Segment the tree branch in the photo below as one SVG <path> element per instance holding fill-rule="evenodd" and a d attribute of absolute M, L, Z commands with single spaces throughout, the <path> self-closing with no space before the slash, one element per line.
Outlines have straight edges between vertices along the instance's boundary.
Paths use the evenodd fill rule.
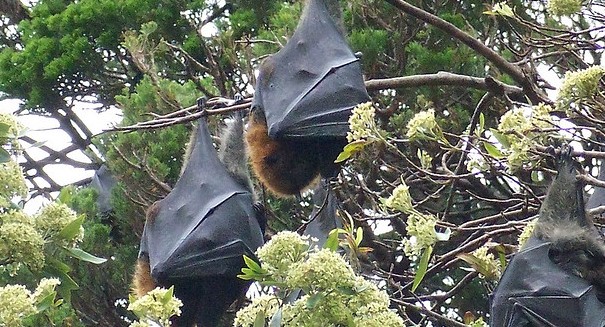
<path fill-rule="evenodd" d="M 500 82 L 489 76 L 482 78 L 456 74 L 445 72 L 439 72 L 435 74 L 416 75 L 384 79 L 379 79 L 369 80 L 365 82 L 366 88 L 371 91 L 377 90 L 426 86 L 443 86 L 466 87 L 483 90 L 487 91 L 496 95 L 507 95 L 520 96 L 524 94 L 523 89 Z M 234 111 L 246 109 L 250 108 L 251 98 L 244 99 L 244 102 L 234 105 L 225 105 L 225 99 L 220 98 L 217 100 L 209 100 L 207 104 L 210 106 L 215 105 L 221 105 L 220 109 L 207 109 L 200 111 L 197 105 L 191 106 L 162 116 L 153 114 L 155 118 L 149 121 L 141 122 L 128 126 L 114 127 L 103 132 L 128 131 L 162 128 L 193 121 L 201 117 L 205 116 L 228 113 Z"/>
<path fill-rule="evenodd" d="M 384 0 L 404 12 L 414 17 L 442 30 L 471 48 L 491 62 L 499 69 L 510 76 L 522 87 L 532 103 L 536 104 L 542 102 L 550 104 L 552 102 L 548 98 L 526 74 L 517 66 L 509 62 L 497 53 L 483 44 L 480 40 L 466 33 L 458 28 L 454 25 L 438 17 L 408 3 L 401 0 Z"/>

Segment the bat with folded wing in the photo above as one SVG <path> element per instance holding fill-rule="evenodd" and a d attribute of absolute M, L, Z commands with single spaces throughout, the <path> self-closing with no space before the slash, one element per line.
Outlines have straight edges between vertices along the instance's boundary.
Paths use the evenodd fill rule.
<path fill-rule="evenodd" d="M 338 170 L 334 161 L 346 143 L 346 134 L 349 130 L 348 121 L 352 108 L 361 103 L 370 101 L 366 90 L 359 60 L 349 47 L 339 25 L 340 9 L 336 0 L 308 0 L 298 25 L 293 35 L 281 50 L 264 60 L 259 70 L 247 136 L 253 170 L 263 184 L 275 193 L 281 195 L 295 195 L 310 185 L 320 173 L 323 177 L 330 177 Z"/>
<path fill-rule="evenodd" d="M 576 171 L 571 155 L 571 148 L 563 146 L 559 158 L 558 174 L 551 186 L 544 201 L 532 236 L 510 262 L 492 296 L 490 326 L 497 327 L 547 326 L 568 327 L 605 327 L 605 292 L 605 245 L 590 219 L 586 216 L 582 185 L 576 179 Z"/>
<path fill-rule="evenodd" d="M 245 291 L 250 284 L 236 277 L 243 265 L 243 254 L 254 258 L 254 252 L 263 242 L 264 218 L 260 210 L 255 206 L 251 190 L 229 172 L 217 155 L 205 119 L 200 119 L 190 158 L 181 176 L 170 193 L 150 208 L 142 237 L 135 286 L 148 289 L 155 285 L 166 287 L 174 285 L 176 297 L 183 301 L 182 315 L 174 320 L 177 327 L 197 325 L 199 327 L 216 326 L 223 313 L 235 299 Z M 238 136 L 243 143 L 243 129 Z M 241 153 L 241 162 L 246 163 L 245 156 Z M 146 287 L 145 281 L 153 285 Z"/>

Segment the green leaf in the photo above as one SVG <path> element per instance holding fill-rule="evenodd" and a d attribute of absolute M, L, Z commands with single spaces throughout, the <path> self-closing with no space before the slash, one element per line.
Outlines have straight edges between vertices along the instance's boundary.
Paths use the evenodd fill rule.
<path fill-rule="evenodd" d="M 269 323 L 269 327 L 279 327 L 281 326 L 282 316 L 282 309 L 280 306 L 271 319 Z"/>
<path fill-rule="evenodd" d="M 496 129 L 491 128 L 490 131 L 492 134 L 501 145 L 506 148 L 510 148 L 510 143 L 508 140 L 507 136 Z"/>
<path fill-rule="evenodd" d="M 243 255 L 244 261 L 247 267 L 248 267 L 255 272 L 260 273 L 266 272 L 261 267 L 255 260 L 251 258 L 246 255 Z"/>
<path fill-rule="evenodd" d="M 8 135 L 11 125 L 8 124 L 3 122 L 0 122 L 0 138 L 6 138 Z"/>
<path fill-rule="evenodd" d="M 48 309 L 54 306 L 55 304 L 55 300 L 57 292 L 56 291 L 50 293 L 43 298 L 39 300 L 36 304 L 38 313 L 39 313 Z"/>
<path fill-rule="evenodd" d="M 59 272 L 67 274 L 68 273 L 72 270 L 71 267 L 64 263 L 58 260 L 49 257 L 46 261 L 47 263 L 46 267 L 50 267 L 55 271 L 59 271 Z"/>
<path fill-rule="evenodd" d="M 343 151 L 339 154 L 337 158 L 334 162 L 339 163 L 344 161 L 348 159 L 353 155 L 361 151 L 369 142 L 368 142 L 364 140 L 358 140 L 350 143 L 344 146 Z"/>
<path fill-rule="evenodd" d="M 265 314 L 263 311 L 259 311 L 256 316 L 253 326 L 254 327 L 264 327 L 265 325 Z"/>
<path fill-rule="evenodd" d="M 335 252 L 338 248 L 339 244 L 339 235 L 338 230 L 334 229 L 333 229 L 329 234 L 323 246 L 323 247 L 331 250 Z"/>
<path fill-rule="evenodd" d="M 75 191 L 75 187 L 71 185 L 68 186 L 64 187 L 63 187 L 60 192 L 58 198 L 57 196 L 57 201 L 64 204 L 70 204 L 72 201 L 73 195 Z"/>
<path fill-rule="evenodd" d="M 504 156 L 500 150 L 489 142 L 483 142 L 483 145 L 488 154 L 497 159 L 503 158 Z"/>
<path fill-rule="evenodd" d="M 235 276 L 238 278 L 244 280 L 254 280 L 255 278 L 255 277 L 250 275 L 244 274 L 239 274 Z"/>
<path fill-rule="evenodd" d="M 498 255 L 501 268 L 504 269 L 506 266 L 506 251 L 505 247 L 501 244 L 498 245 L 493 248 L 498 252 Z"/>
<path fill-rule="evenodd" d="M 532 171 L 530 177 L 531 175 L 531 180 L 536 183 L 542 182 L 543 180 L 543 174 L 542 176 L 541 172 L 537 171 L 533 170 L 535 171 Z"/>
<path fill-rule="evenodd" d="M 358 227 L 356 231 L 356 234 L 355 243 L 358 247 L 362 241 L 363 237 L 363 231 L 361 227 Z"/>
<path fill-rule="evenodd" d="M 428 268 L 428 264 L 432 253 L 433 247 L 429 245 L 424 251 L 420 260 L 417 271 L 416 272 L 411 290 L 412 292 L 416 292 L 415 291 L 422 281 L 426 273 Z"/>
<path fill-rule="evenodd" d="M 65 302 L 70 303 L 71 299 L 71 291 L 79 289 L 79 285 L 64 271 L 64 267 L 62 265 L 58 265 L 58 268 L 55 264 L 59 261 L 55 261 L 50 264 L 50 263 L 44 267 L 45 273 L 58 277 L 62 282 L 57 286 L 56 291 Z"/>
<path fill-rule="evenodd" d="M 172 300 L 173 294 L 174 296 L 174 285 L 170 287 L 164 295 L 162 303 L 166 304 L 167 303 Z"/>
<path fill-rule="evenodd" d="M 505 3 L 503 2 L 501 2 L 494 5 L 493 9 L 497 14 L 508 17 L 514 17 L 514 14 L 511 7 Z"/>
<path fill-rule="evenodd" d="M 107 259 L 103 258 L 97 257 L 81 249 L 77 248 L 63 248 L 66 249 L 71 256 L 83 261 L 89 262 L 95 264 L 101 264 L 107 261 Z"/>
<path fill-rule="evenodd" d="M 312 309 L 326 296 L 322 293 L 317 293 L 312 295 L 307 299 L 306 304 L 307 309 Z"/>
<path fill-rule="evenodd" d="M 7 150 L 1 147 L 0 148 L 0 163 L 5 163 L 10 161 L 11 159 L 11 157 Z"/>
<path fill-rule="evenodd" d="M 485 117 L 483 113 L 480 113 L 479 120 L 479 129 L 476 130 L 477 135 L 479 136 L 484 131 L 485 127 Z"/>
<path fill-rule="evenodd" d="M 260 273 L 256 272 L 249 268 L 242 268 L 241 271 L 244 274 L 237 275 L 238 278 L 245 280 L 259 280 L 268 275 L 265 273 Z"/>
<path fill-rule="evenodd" d="M 476 271 L 483 275 L 484 276 L 489 279 L 492 279 L 496 277 L 484 264 L 484 262 L 476 257 L 475 255 L 468 253 L 461 253 L 457 255 L 457 257 L 466 262 Z"/>
<path fill-rule="evenodd" d="M 84 215 L 80 215 L 75 219 L 64 227 L 58 234 L 58 238 L 65 240 L 71 240 L 75 238 L 80 232 L 80 229 L 84 221 L 85 217 Z"/>

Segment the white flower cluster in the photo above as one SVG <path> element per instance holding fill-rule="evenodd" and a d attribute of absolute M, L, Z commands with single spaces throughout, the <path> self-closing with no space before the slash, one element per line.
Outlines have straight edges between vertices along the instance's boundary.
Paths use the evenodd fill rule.
<path fill-rule="evenodd" d="M 0 164 L 0 204 L 1 207 L 9 207 L 11 199 L 15 197 L 26 197 L 28 190 L 25 182 L 25 178 L 21 167 L 14 161 L 5 162 Z"/>
<path fill-rule="evenodd" d="M 24 265 L 33 271 L 37 271 L 43 267 L 45 262 L 44 249 L 44 240 L 31 223 L 9 222 L 0 221 L 0 260 L 12 264 L 6 267 L 11 275 L 16 273 L 20 266 Z"/>
<path fill-rule="evenodd" d="M 547 10 L 552 14 L 559 16 L 567 16 L 571 15 L 580 11 L 582 7 L 582 0 L 549 0 L 548 3 Z"/>
<path fill-rule="evenodd" d="M 420 255 L 424 249 L 434 245 L 439 240 L 435 228 L 438 218 L 431 214 L 423 214 L 413 208 L 411 196 L 409 192 L 409 186 L 402 181 L 402 184 L 398 185 L 393 191 L 392 195 L 388 198 L 383 200 L 383 204 L 388 208 L 402 212 L 408 215 L 406 227 L 408 237 L 403 240 L 404 251 L 408 257 Z"/>
<path fill-rule="evenodd" d="M 507 157 L 510 171 L 514 171 L 530 163 L 529 152 L 534 144 L 544 144 L 550 134 L 541 131 L 546 128 L 551 128 L 555 126 L 550 115 L 552 109 L 549 105 L 540 104 L 528 110 L 524 108 L 515 108 L 507 112 L 501 117 L 498 129 L 506 138 L 506 144 L 503 144 Z"/>
<path fill-rule="evenodd" d="M 35 225 L 38 231 L 42 234 L 45 239 L 51 238 L 60 232 L 70 223 L 77 219 L 77 214 L 70 208 L 67 205 L 53 202 L 42 208 L 35 217 Z M 59 240 L 60 244 L 68 246 L 81 241 L 84 231 L 82 227 L 80 227 L 80 233 L 72 239 L 66 240 Z"/>
<path fill-rule="evenodd" d="M 145 295 L 131 302 L 128 307 L 128 310 L 133 311 L 140 321 L 133 322 L 129 327 L 147 327 L 152 325 L 147 321 L 152 321 L 160 324 L 163 326 L 171 326 L 170 318 L 174 315 L 180 315 L 181 313 L 180 307 L 182 306 L 182 302 L 173 296 L 173 288 L 167 289 L 157 287 L 149 292 Z"/>
<path fill-rule="evenodd" d="M 493 254 L 488 252 L 489 248 L 485 246 L 482 246 L 474 251 L 472 253 L 479 262 L 479 264 L 484 270 L 483 277 L 490 279 L 497 280 L 500 278 L 502 271 L 502 267 L 499 261 L 495 258 Z"/>
<path fill-rule="evenodd" d="M 571 104 L 579 100 L 590 98 L 597 92 L 600 79 L 605 75 L 605 67 L 599 66 L 593 66 L 586 69 L 574 72 L 567 72 L 558 93 L 556 102 L 558 109 L 568 111 Z"/>
<path fill-rule="evenodd" d="M 262 247 L 258 249 L 257 256 L 263 264 L 263 268 L 267 270 L 274 278 L 283 279 L 286 277 L 283 273 L 289 270 L 293 264 L 300 262 L 307 254 L 311 246 L 307 237 L 303 238 L 297 233 L 289 231 L 283 231 L 274 236 Z"/>
<path fill-rule="evenodd" d="M 311 244 L 309 239 L 292 232 L 281 232 L 273 236 L 271 240 L 256 252 L 263 268 L 270 272 L 270 277 L 280 289 L 279 294 L 287 294 L 296 289 L 301 289 L 307 294 L 291 303 L 285 303 L 276 295 L 264 295 L 254 299 L 251 304 L 241 309 L 236 315 L 234 326 L 249 327 L 254 326 L 260 313 L 267 321 L 279 310 L 281 310 L 281 326 L 287 327 L 320 326 L 332 327 L 346 325 L 392 327 L 403 327 L 403 319 L 389 309 L 389 297 L 385 292 L 381 291 L 372 283 L 357 275 L 341 255 L 328 249 L 319 249 Z"/>
<path fill-rule="evenodd" d="M 24 285 L 7 285 L 0 288 L 0 326 L 5 326 L 18 327 L 23 326 L 23 319 L 38 313 L 37 305 L 49 295 L 55 291 L 56 286 L 60 284 L 59 280 L 55 278 L 43 278 L 40 282 L 33 294 Z"/>
<path fill-rule="evenodd" d="M 347 141 L 350 142 L 363 140 L 368 141 L 373 141 L 380 138 L 377 126 L 375 120 L 375 110 L 371 102 L 367 102 L 358 105 L 354 108 L 348 121 L 350 130 L 347 134 Z"/>
<path fill-rule="evenodd" d="M 439 128 L 435 118 L 435 113 L 433 109 L 428 110 L 419 112 L 408 122 L 406 136 L 411 140 L 420 140 L 434 137 L 436 134 L 436 132 Z"/>
<path fill-rule="evenodd" d="M 407 224 L 406 228 L 408 236 L 407 238 L 403 240 L 404 252 L 408 257 L 419 256 L 423 250 L 434 245 L 438 240 L 437 234 L 435 228 L 438 219 L 433 215 L 429 214 L 422 214 L 415 212 L 410 214 L 407 220 Z"/>
<path fill-rule="evenodd" d="M 519 248 L 522 248 L 527 240 L 529 239 L 532 234 L 534 229 L 537 222 L 537 219 L 533 219 L 532 221 L 528 222 L 528 223 L 524 228 L 520 234 L 518 238 L 518 244 Z"/>
<path fill-rule="evenodd" d="M 412 203 L 412 199 L 409 190 L 409 186 L 403 181 L 402 184 L 398 185 L 393 191 L 390 197 L 384 200 L 384 204 L 389 208 L 405 213 L 411 213 L 414 209 Z"/>

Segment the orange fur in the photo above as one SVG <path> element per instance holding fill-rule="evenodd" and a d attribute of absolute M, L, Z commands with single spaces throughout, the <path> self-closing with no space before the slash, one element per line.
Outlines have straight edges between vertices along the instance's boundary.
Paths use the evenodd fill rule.
<path fill-rule="evenodd" d="M 319 174 L 319 169 L 317 157 L 317 153 L 313 147 L 301 142 L 292 142 L 281 140 L 274 140 L 269 137 L 266 122 L 261 118 L 257 117 L 259 114 L 252 113 L 246 137 L 252 168 L 258 178 L 269 190 L 278 195 L 295 195 L 312 184 L 317 178 Z"/>
<path fill-rule="evenodd" d="M 145 259 L 139 258 L 137 261 L 135 268 L 135 272 L 133 278 L 132 288 L 137 297 L 142 297 L 157 286 L 151 275 L 149 262 Z"/>

